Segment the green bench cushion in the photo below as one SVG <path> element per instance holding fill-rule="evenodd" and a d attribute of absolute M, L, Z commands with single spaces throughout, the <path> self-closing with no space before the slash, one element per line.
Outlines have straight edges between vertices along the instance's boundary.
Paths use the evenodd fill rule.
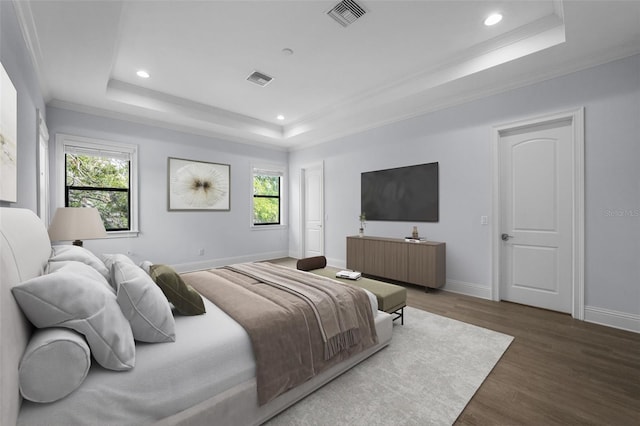
<path fill-rule="evenodd" d="M 335 277 L 336 271 L 331 269 L 324 268 L 311 270 L 308 272 L 349 283 L 368 290 L 376 296 L 378 303 L 378 309 L 391 314 L 406 305 L 407 292 L 405 287 L 400 286 L 363 277 L 357 280 L 352 280 Z"/>

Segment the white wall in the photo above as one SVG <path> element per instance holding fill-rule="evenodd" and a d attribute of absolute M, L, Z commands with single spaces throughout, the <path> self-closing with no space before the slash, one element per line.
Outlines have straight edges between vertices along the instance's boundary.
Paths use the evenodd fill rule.
<path fill-rule="evenodd" d="M 57 132 L 138 144 L 140 165 L 140 237 L 86 242 L 87 247 L 98 252 L 132 252 L 135 259 L 169 263 L 187 268 L 290 254 L 300 255 L 299 168 L 304 165 L 325 162 L 326 254 L 332 264 L 339 266 L 345 263 L 345 236 L 358 232 L 360 172 L 433 161 L 440 161 L 440 223 L 418 224 L 421 235 L 447 243 L 447 287 L 483 294 L 490 286 L 490 241 L 498 232 L 480 224 L 480 215 L 491 216 L 491 167 L 490 146 L 491 126 L 547 113 L 585 107 L 586 133 L 586 255 L 585 298 L 587 319 L 640 331 L 640 110 L 640 55 L 362 133 L 289 154 L 117 120 L 52 108 L 46 112 L 52 142 Z M 20 32 L 12 3 L 0 1 L 0 58 L 18 91 L 18 202 L 10 205 L 36 210 L 36 110 L 44 104 L 30 58 Z M 166 160 L 169 155 L 232 164 L 231 212 L 167 212 L 166 207 Z M 290 188 L 290 230 L 249 231 L 250 164 L 254 161 L 289 162 Z M 370 235 L 405 236 L 414 223 L 369 222 L 366 231 Z M 206 255 L 197 255 L 202 247 Z"/>
<path fill-rule="evenodd" d="M 128 253 L 137 261 L 148 259 L 156 263 L 169 263 L 183 270 L 217 266 L 231 262 L 248 261 L 286 256 L 288 252 L 287 229 L 250 230 L 251 166 L 252 162 L 266 162 L 287 165 L 288 155 L 285 151 L 267 149 L 184 133 L 155 127 L 56 108 L 47 108 L 47 119 L 52 141 L 58 133 L 67 134 L 138 145 L 139 174 L 140 234 L 137 238 L 121 238 L 102 240 L 85 241 L 85 247 L 99 253 L 111 252 Z M 181 212 L 167 210 L 167 157 L 173 157 L 229 164 L 231 168 L 230 211 L 199 211 Z M 53 188 L 52 199 L 54 203 L 58 200 L 57 188 Z M 55 182 L 56 164 L 52 168 L 51 183 Z M 51 158 L 55 158 L 55 144 L 51 144 Z M 204 256 L 199 255 L 200 249 L 204 249 Z"/>
<path fill-rule="evenodd" d="M 37 213 L 37 179 L 36 164 L 37 142 L 37 110 L 41 110 L 44 116 L 44 102 L 35 72 L 20 29 L 18 25 L 13 3 L 8 1 L 0 1 L 0 59 L 17 91 L 18 116 L 17 125 L 17 137 L 18 195 L 16 203 L 0 202 L 0 206 L 10 206 L 30 209 Z"/>
<path fill-rule="evenodd" d="M 181 269 L 198 268 L 232 262 L 285 256 L 288 251 L 287 229 L 250 231 L 251 161 L 287 164 L 288 156 L 286 152 L 243 145 L 118 120 L 114 120 L 48 107 L 46 118 L 50 134 L 51 158 L 55 158 L 55 137 L 57 132 L 135 144 L 139 146 L 140 188 L 140 235 L 136 238 L 85 241 L 86 247 L 97 252 L 130 252 L 135 260 L 149 259 L 155 262 L 176 265 Z M 20 207 L 37 211 L 37 109 L 45 113 L 44 101 L 35 70 L 18 24 L 13 2 L 0 1 L 0 59 L 16 88 L 18 97 L 18 203 L 0 202 L 2 206 Z M 231 212 L 168 212 L 166 205 L 166 164 L 169 156 L 231 164 Z M 54 185 L 56 169 L 52 166 L 50 182 Z M 50 200 L 56 202 L 55 187 Z M 204 249 L 204 256 L 199 255 L 200 249 Z"/>
<path fill-rule="evenodd" d="M 434 223 L 369 222 L 365 232 L 370 235 L 397 237 L 408 235 L 413 225 L 417 225 L 422 236 L 447 243 L 447 288 L 474 294 L 487 294 L 491 283 L 490 240 L 500 232 L 480 224 L 480 216 L 487 215 L 491 224 L 491 146 L 492 126 L 549 113 L 585 106 L 586 194 L 586 255 L 585 299 L 587 319 L 599 322 L 621 321 L 626 328 L 640 330 L 640 145 L 640 55 L 565 76 L 347 137 L 325 144 L 292 152 L 289 163 L 292 189 L 290 255 L 298 256 L 300 251 L 299 197 L 296 191 L 299 186 L 300 166 L 321 159 L 325 164 L 326 256 L 335 266 L 344 266 L 346 259 L 345 236 L 357 234 L 360 206 L 360 172 L 438 161 L 440 177 L 440 222 Z"/>

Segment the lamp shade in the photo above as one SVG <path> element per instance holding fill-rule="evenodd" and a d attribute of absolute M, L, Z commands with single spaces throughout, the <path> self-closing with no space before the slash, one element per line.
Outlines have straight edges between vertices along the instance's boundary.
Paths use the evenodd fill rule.
<path fill-rule="evenodd" d="M 52 241 L 66 241 L 73 240 L 77 241 L 87 239 L 103 238 L 107 236 L 100 214 L 96 208 L 86 208 L 66 207 L 57 209 L 48 230 L 49 236 Z"/>

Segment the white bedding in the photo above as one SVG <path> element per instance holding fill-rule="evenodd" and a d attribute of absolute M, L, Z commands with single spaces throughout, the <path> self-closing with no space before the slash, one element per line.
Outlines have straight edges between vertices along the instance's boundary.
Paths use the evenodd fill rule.
<path fill-rule="evenodd" d="M 217 307 L 205 299 L 206 314 L 199 316 L 176 316 L 176 343 L 136 344 L 136 367 L 128 372 L 115 372 L 104 369 L 93 362 L 90 373 L 80 388 L 67 397 L 52 404 L 40 404 L 24 401 L 18 420 L 18 425 L 30 426 L 45 425 L 85 425 L 90 424 L 135 425 L 147 424 L 185 409 L 214 395 L 251 378 L 255 375 L 255 363 L 248 334 L 243 328 Z M 102 401 L 114 401 L 110 404 L 103 404 Z"/>
<path fill-rule="evenodd" d="M 136 344 L 136 367 L 128 372 L 116 372 L 104 369 L 94 361 L 89 374 L 81 387 L 67 397 L 51 404 L 40 404 L 24 401 L 18 420 L 19 426 L 60 425 L 139 425 L 148 424 L 183 410 L 248 380 L 255 376 L 255 363 L 248 334 L 243 328 L 215 305 L 203 297 L 206 309 L 206 315 L 188 317 L 176 315 L 176 343 Z M 377 313 L 377 301 L 373 293 L 367 292 L 374 313 Z"/>
<path fill-rule="evenodd" d="M 50 404 L 40 405 L 21 400 L 19 390 L 19 364 L 33 332 L 33 328 L 21 311 L 10 290 L 13 286 L 41 275 L 51 254 L 51 247 L 46 229 L 40 219 L 30 210 L 0 207 L 0 425 L 65 425 L 76 424 L 89 425 L 104 424 L 117 425 L 154 423 L 154 426 L 209 426 L 213 421 L 220 425 L 259 425 L 386 346 L 392 338 L 392 316 L 378 310 L 374 317 L 379 341 L 377 345 L 346 360 L 262 406 L 258 406 L 253 358 L 248 337 L 242 328 L 211 304 L 205 301 L 209 313 L 196 317 L 178 317 L 176 325 L 177 341 L 173 343 L 138 344 L 138 363 L 130 372 L 106 371 L 96 365 L 81 387 L 66 398 Z M 203 365 L 213 373 L 205 374 L 197 369 Z M 202 334 L 202 328 L 209 330 L 209 334 Z M 375 308 L 375 297 L 369 296 Z"/>

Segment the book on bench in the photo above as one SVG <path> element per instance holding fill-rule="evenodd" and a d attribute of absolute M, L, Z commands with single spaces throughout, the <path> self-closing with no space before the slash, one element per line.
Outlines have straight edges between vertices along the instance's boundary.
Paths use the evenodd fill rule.
<path fill-rule="evenodd" d="M 354 280 L 361 278 L 361 272 L 343 270 L 336 272 L 336 277 L 340 278 L 344 278 Z"/>

